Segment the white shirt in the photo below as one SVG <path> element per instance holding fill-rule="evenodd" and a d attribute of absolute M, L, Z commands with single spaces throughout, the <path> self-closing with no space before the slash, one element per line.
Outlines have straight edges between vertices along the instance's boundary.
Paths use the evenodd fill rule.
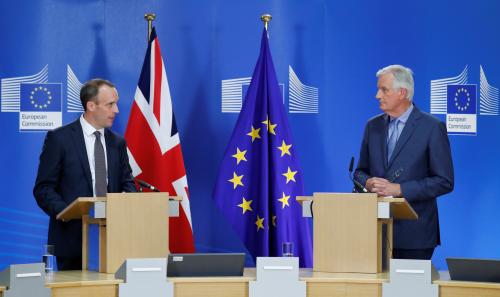
<path fill-rule="evenodd" d="M 95 131 L 99 131 L 101 133 L 100 138 L 102 144 L 104 148 L 106 172 L 108 167 L 107 164 L 107 153 L 105 140 L 104 133 L 104 128 L 97 130 L 84 118 L 82 113 L 80 118 L 80 122 L 82 127 L 83 133 L 89 165 L 91 173 L 93 190 L 93 195 L 95 198 L 95 168 L 94 147 L 96 138 L 94 134 Z M 107 180 L 108 183 L 108 177 Z"/>

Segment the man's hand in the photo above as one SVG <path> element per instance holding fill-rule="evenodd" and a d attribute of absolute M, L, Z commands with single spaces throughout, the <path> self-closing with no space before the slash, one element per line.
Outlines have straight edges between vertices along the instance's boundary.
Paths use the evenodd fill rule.
<path fill-rule="evenodd" d="M 376 177 L 371 177 L 373 178 L 369 178 L 366 182 L 366 187 L 370 192 L 375 193 L 376 193 L 380 196 L 386 196 L 401 197 L 402 194 L 400 184 L 394 183 L 389 182 L 387 179 Z"/>

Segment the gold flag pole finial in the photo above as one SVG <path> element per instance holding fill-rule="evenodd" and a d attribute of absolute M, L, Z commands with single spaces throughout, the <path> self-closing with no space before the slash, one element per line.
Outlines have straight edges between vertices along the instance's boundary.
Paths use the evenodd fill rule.
<path fill-rule="evenodd" d="M 152 23 L 154 19 L 155 21 L 156 15 L 153 13 L 147 13 L 144 15 L 144 19 L 148 22 L 148 33 L 147 37 L 148 43 L 151 34 L 152 28 Z"/>
<path fill-rule="evenodd" d="M 271 21 L 272 17 L 270 14 L 264 14 L 261 16 L 261 20 L 264 22 L 264 26 L 267 31 L 268 28 L 268 23 Z"/>

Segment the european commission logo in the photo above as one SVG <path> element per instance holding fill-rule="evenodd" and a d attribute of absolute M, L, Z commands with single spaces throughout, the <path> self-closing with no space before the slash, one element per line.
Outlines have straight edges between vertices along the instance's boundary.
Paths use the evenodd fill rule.
<path fill-rule="evenodd" d="M 319 91 L 316 87 L 305 85 L 299 78 L 291 66 L 289 66 L 289 76 L 288 101 L 289 113 L 319 114 Z M 221 113 L 239 113 L 242 107 L 248 86 L 250 85 L 251 77 L 241 77 L 243 78 L 238 78 L 222 80 L 221 85 Z M 285 101 L 285 84 L 279 83 L 282 93 L 284 103 Z"/>
<path fill-rule="evenodd" d="M 49 68 L 47 64 L 42 70 L 35 74 L 27 76 L 4 78 L 1 79 L 1 112 L 12 112 L 19 113 L 19 131 L 47 131 L 62 126 L 62 116 L 63 104 L 62 83 L 49 83 Z M 79 113 L 83 112 L 79 96 L 82 85 L 69 65 L 67 65 L 67 81 L 66 112 L 71 113 L 75 112 Z"/>
<path fill-rule="evenodd" d="M 62 126 L 62 118 L 61 83 L 20 83 L 20 100 L 19 123 L 19 131 L 31 131 L 49 130 Z"/>
<path fill-rule="evenodd" d="M 446 115 L 446 124 L 448 133 L 458 135 L 477 135 L 478 102 L 477 97 L 478 92 L 477 88 L 477 84 L 470 84 L 468 81 L 468 64 L 458 76 L 434 80 L 431 80 L 431 114 L 442 114 Z M 479 115 L 484 116 L 497 116 L 499 111 L 499 95 L 498 88 L 491 86 L 488 82 L 482 65 L 480 65 L 479 98 Z"/>

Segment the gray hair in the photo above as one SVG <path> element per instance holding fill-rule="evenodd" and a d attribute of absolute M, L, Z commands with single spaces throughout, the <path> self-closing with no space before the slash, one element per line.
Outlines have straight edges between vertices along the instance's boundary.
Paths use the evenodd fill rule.
<path fill-rule="evenodd" d="M 401 65 L 391 65 L 381 69 L 377 71 L 376 76 L 378 78 L 385 74 L 391 73 L 394 78 L 392 88 L 397 89 L 403 88 L 407 90 L 407 100 L 412 101 L 414 93 L 414 86 L 413 71 L 409 68 L 405 67 Z"/>

